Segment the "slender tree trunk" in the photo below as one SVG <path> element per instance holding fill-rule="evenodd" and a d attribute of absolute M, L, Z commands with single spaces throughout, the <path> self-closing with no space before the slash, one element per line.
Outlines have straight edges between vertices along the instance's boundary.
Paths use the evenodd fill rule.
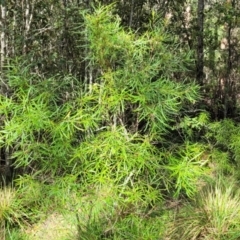
<path fill-rule="evenodd" d="M 133 19 L 133 15 L 134 5 L 134 0 L 131 0 L 131 8 L 129 22 L 129 26 L 131 29 Z"/>
<path fill-rule="evenodd" d="M 227 28 L 227 37 L 228 53 L 226 65 L 226 74 L 225 78 L 224 95 L 224 118 L 226 118 L 228 114 L 229 110 L 229 107 L 231 107 L 233 111 L 234 107 L 235 106 L 229 106 L 235 101 L 231 101 L 231 97 L 235 97 L 236 96 L 231 96 L 232 94 L 232 88 L 234 87 L 234 83 L 233 82 L 232 83 L 230 78 L 231 78 L 233 55 L 233 47 L 231 39 L 232 39 L 232 28 L 233 30 L 232 18 L 230 18 Z M 232 0 L 230 4 L 233 10 L 235 7 L 235 0 Z"/>
<path fill-rule="evenodd" d="M 5 0 L 1 0 L 0 3 L 1 12 L 0 25 L 0 45 L 1 43 L 0 52 L 0 71 L 2 74 L 3 65 L 4 67 L 5 58 L 6 42 L 6 37 L 5 33 L 6 25 L 5 27 L 6 13 L 6 9 Z"/>
<path fill-rule="evenodd" d="M 25 9 L 25 22 L 24 37 L 23 54 L 26 54 L 27 48 L 27 41 L 28 35 L 30 31 L 30 27 L 32 22 L 33 17 L 34 5 L 35 2 L 33 0 L 31 4 L 29 4 L 31 3 L 27 0 L 25 5 L 23 6 Z"/>
<path fill-rule="evenodd" d="M 198 0 L 198 22 L 197 20 L 198 29 L 197 48 L 197 68 L 196 79 L 198 83 L 202 86 L 203 84 L 203 79 L 204 73 L 203 75 L 204 59 L 204 41 L 203 37 L 204 23 L 204 0 Z"/>

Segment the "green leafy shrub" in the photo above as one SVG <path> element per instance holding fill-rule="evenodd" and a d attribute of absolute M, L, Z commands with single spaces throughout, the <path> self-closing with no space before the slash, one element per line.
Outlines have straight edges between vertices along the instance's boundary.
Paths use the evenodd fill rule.
<path fill-rule="evenodd" d="M 172 185 L 175 189 L 174 197 L 179 197 L 180 193 L 185 193 L 189 197 L 193 197 L 199 190 L 199 186 L 202 179 L 207 175 L 208 171 L 207 162 L 208 164 L 208 158 L 205 158 L 203 145 L 197 144 L 193 144 L 186 142 L 185 145 L 181 145 L 178 150 L 170 154 L 168 158 L 168 162 L 165 167 L 169 173 L 169 179 L 173 181 Z"/>
<path fill-rule="evenodd" d="M 208 131 L 206 134 L 206 138 L 209 142 L 213 150 L 212 155 L 213 163 L 216 165 L 221 166 L 222 170 L 218 167 L 219 171 L 226 174 L 227 173 L 233 174 L 239 178 L 239 170 L 234 166 L 239 166 L 240 152 L 239 135 L 240 137 L 240 128 L 239 124 L 229 119 L 224 120 L 219 122 L 210 123 L 208 126 Z"/>
<path fill-rule="evenodd" d="M 209 118 L 209 114 L 206 112 L 201 112 L 200 114 L 195 117 L 185 116 L 184 117 L 184 118 L 180 120 L 180 122 L 173 127 L 173 130 L 177 130 L 178 131 L 180 136 L 183 137 L 184 140 L 189 140 L 191 139 L 192 141 L 201 139 L 200 138 L 200 136 L 204 130 L 206 130 L 207 127 L 210 121 Z"/>
<path fill-rule="evenodd" d="M 179 112 L 184 101 L 195 102 L 198 97 L 198 85 L 174 82 L 163 74 L 159 75 L 159 71 L 172 67 L 174 69 L 181 66 L 181 62 L 167 62 L 171 49 L 163 40 L 170 37 L 159 26 L 144 34 L 140 35 L 127 31 L 122 28 L 118 19 L 112 14 L 112 7 L 99 7 L 92 14 L 84 13 L 86 35 L 88 44 L 90 65 L 100 73 L 91 81 L 83 86 L 72 77 L 64 77 L 45 79 L 28 73 L 28 68 L 20 65 L 7 68 L 9 79 L 9 86 L 12 90 L 11 97 L 1 95 L 0 99 L 1 105 L 0 114 L 4 116 L 0 132 L 0 140 L 2 147 L 11 149 L 11 155 L 15 166 L 31 171 L 49 175 L 67 174 L 74 173 L 85 176 L 86 181 L 95 182 L 110 179 L 117 184 L 123 184 L 131 175 L 131 180 L 136 185 L 141 185 L 140 179 L 144 179 L 143 186 L 148 186 L 147 182 L 153 183 L 160 179 L 159 168 L 161 157 L 152 143 L 161 140 L 168 129 L 173 116 Z"/>
<path fill-rule="evenodd" d="M 202 150 L 199 145 L 186 144 L 183 150 L 177 149 L 166 164 L 167 155 L 170 147 L 158 147 L 164 139 L 168 131 L 174 123 L 174 118 L 186 103 L 193 103 L 199 98 L 198 93 L 199 87 L 193 83 L 177 82 L 171 79 L 172 72 L 185 70 L 183 61 L 190 63 L 189 54 L 176 53 L 176 45 L 170 46 L 164 42 L 170 38 L 159 25 L 143 34 L 130 32 L 121 27 L 119 19 L 112 14 L 113 7 L 98 7 L 92 14 L 83 12 L 84 26 L 81 26 L 81 34 L 85 36 L 88 66 L 90 78 L 85 80 L 84 84 L 71 76 L 57 76 L 47 79 L 31 74 L 26 66 L 19 64 L 6 70 L 11 91 L 9 96 L 0 95 L 0 113 L 1 117 L 0 142 L 2 148 L 8 149 L 14 166 L 18 168 L 20 176 L 16 181 L 22 206 L 30 206 L 34 211 L 38 208 L 43 210 L 43 204 L 50 205 L 51 200 L 56 208 L 64 208 L 69 199 L 65 195 L 80 191 L 84 197 L 92 195 L 92 191 L 106 185 L 115 190 L 106 209 L 100 206 L 101 211 L 96 211 L 93 219 L 87 226 L 83 225 L 83 234 L 89 228 L 97 228 L 99 223 L 100 233 L 107 223 L 101 221 L 101 216 L 108 220 L 112 212 L 115 217 L 110 222 L 114 224 L 119 221 L 119 230 L 127 222 L 133 219 L 132 229 L 139 237 L 140 229 L 144 229 L 145 219 L 139 220 L 140 228 L 137 227 L 137 216 L 153 205 L 162 203 L 162 189 L 174 188 L 176 197 L 182 192 L 191 197 L 196 191 L 196 182 L 204 173 L 204 161 L 201 160 Z M 198 128 L 193 119 L 192 128 Z M 119 214 L 127 216 L 120 221 Z M 171 145 L 170 141 L 163 146 Z M 158 234 L 154 228 L 155 236 Z M 150 226 L 146 226 L 149 232 Z"/>
<path fill-rule="evenodd" d="M 219 144 L 218 145 L 223 148 L 223 150 L 229 149 L 229 147 L 232 141 L 232 137 L 236 134 L 238 133 L 238 128 L 233 121 L 229 119 L 225 119 L 225 120 L 217 122 L 212 122 L 214 123 L 209 124 L 209 130 L 206 134 L 206 137 L 214 141 L 215 139 L 215 144 Z"/>

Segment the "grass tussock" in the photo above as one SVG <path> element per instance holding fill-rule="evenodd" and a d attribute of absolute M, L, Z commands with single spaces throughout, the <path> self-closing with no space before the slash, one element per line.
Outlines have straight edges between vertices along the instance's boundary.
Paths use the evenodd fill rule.
<path fill-rule="evenodd" d="M 201 239 L 208 240 L 212 239 L 216 240 L 231 239 L 239 239 L 240 235 L 240 192 L 236 188 L 235 184 L 233 183 L 228 184 L 227 186 L 220 182 L 218 182 L 215 186 L 207 187 L 202 190 L 196 198 L 197 200 L 185 206 L 175 218 L 170 225 L 168 232 L 170 239 L 194 240 Z"/>

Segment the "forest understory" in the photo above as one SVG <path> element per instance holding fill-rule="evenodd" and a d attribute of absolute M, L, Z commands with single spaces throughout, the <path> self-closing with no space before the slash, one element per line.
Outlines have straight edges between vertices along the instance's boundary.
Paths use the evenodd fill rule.
<path fill-rule="evenodd" d="M 97 239 L 132 240 L 240 240 L 240 103 L 239 98 L 240 60 L 240 4 L 237 0 L 222 1 L 187 0 L 175 1 L 158 0 L 104 1 L 53 1 L 28 0 L 24 1 L 1 1 L 0 28 L 0 152 L 0 240 L 92 240 Z"/>

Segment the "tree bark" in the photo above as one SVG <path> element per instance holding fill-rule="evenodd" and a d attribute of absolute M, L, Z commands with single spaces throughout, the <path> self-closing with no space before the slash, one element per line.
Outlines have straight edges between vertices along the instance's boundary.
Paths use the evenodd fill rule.
<path fill-rule="evenodd" d="M 204 0 L 198 0 L 198 19 L 197 24 L 198 28 L 197 45 L 197 68 L 196 79 L 198 83 L 202 86 L 203 84 L 203 80 L 204 74 L 203 70 L 204 64 L 204 38 L 203 34 L 204 26 Z"/>
<path fill-rule="evenodd" d="M 131 29 L 132 25 L 133 17 L 134 3 L 134 0 L 131 0 L 131 8 L 129 22 L 129 26 Z"/>
<path fill-rule="evenodd" d="M 5 25 L 6 15 L 6 9 L 5 0 L 1 0 L 3 1 L 0 1 L 1 14 L 0 23 L 0 32 L 1 30 L 0 38 L 0 42 L 1 46 L 0 51 L 0 71 L 2 74 L 2 70 L 4 65 L 5 57 L 6 41 L 5 31 L 6 27 Z"/>
<path fill-rule="evenodd" d="M 227 118 L 227 116 L 229 112 L 229 108 L 232 108 L 232 112 L 235 106 L 233 106 L 235 94 L 232 96 L 234 92 L 232 88 L 234 88 L 235 83 L 231 81 L 231 74 L 233 66 L 233 53 L 232 34 L 233 27 L 232 16 L 229 20 L 227 27 L 227 37 L 228 53 L 226 65 L 226 74 L 225 78 L 224 95 L 224 118 Z M 231 7 L 233 10 L 235 7 L 235 0 L 230 1 Z M 234 115 L 234 113 L 230 113 L 233 115 Z"/>

